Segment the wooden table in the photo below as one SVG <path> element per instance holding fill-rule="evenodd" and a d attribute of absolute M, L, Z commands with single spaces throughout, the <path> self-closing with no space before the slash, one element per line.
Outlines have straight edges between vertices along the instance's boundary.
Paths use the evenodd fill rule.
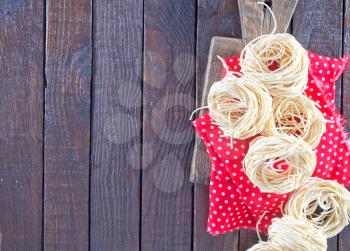
<path fill-rule="evenodd" d="M 95 251 L 120 250 L 147 250 L 152 251 L 177 250 L 244 250 L 256 242 L 256 233 L 245 230 L 211 238 L 206 232 L 208 205 L 208 186 L 189 183 L 189 176 L 194 134 L 187 117 L 195 107 L 195 96 L 201 94 L 210 40 L 213 35 L 240 37 L 239 13 L 236 0 L 70 0 L 2 0 L 0 4 L 0 220 L 0 251 L 24 250 L 91 250 Z M 305 47 L 318 53 L 336 56 L 350 52 L 350 2 L 346 0 L 319 1 L 299 0 L 290 30 Z M 337 84 L 337 104 L 346 118 L 350 119 L 350 76 L 348 72 Z M 348 227 L 337 237 L 329 241 L 329 250 L 350 251 L 350 231 Z"/>

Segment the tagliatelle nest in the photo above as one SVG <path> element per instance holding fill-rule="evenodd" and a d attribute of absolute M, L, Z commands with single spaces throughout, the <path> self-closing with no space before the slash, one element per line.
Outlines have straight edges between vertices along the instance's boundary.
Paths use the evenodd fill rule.
<path fill-rule="evenodd" d="M 338 234 L 345 226 L 349 224 L 350 216 L 350 194 L 346 188 L 334 181 L 328 180 L 324 180 L 317 178 L 310 178 L 307 182 L 293 193 L 290 197 L 285 209 L 285 213 L 297 219 L 307 221 L 318 227 L 323 234 L 328 238 L 332 237 Z"/>
<path fill-rule="evenodd" d="M 258 137 L 251 142 L 249 149 L 243 161 L 243 167 L 246 174 L 252 183 L 259 187 L 262 192 L 272 192 L 282 194 L 292 191 L 304 184 L 309 177 L 313 174 L 316 164 L 316 156 L 309 145 L 303 140 L 292 135 L 282 135 L 266 137 L 262 136 Z"/>
<path fill-rule="evenodd" d="M 327 238 L 316 228 L 310 223 L 306 221 L 298 220 L 290 216 L 286 215 L 281 218 L 274 218 L 270 227 L 268 231 L 269 236 L 268 241 L 265 242 L 261 241 L 246 251 L 248 251 L 315 251 L 327 251 Z"/>
<path fill-rule="evenodd" d="M 248 43 L 244 48 L 241 53 L 240 59 L 241 71 L 243 74 L 251 76 L 259 80 L 267 88 L 271 95 L 276 96 L 293 96 L 300 95 L 306 88 L 308 77 L 308 70 L 309 60 L 307 52 L 297 40 L 292 35 L 285 33 L 280 33 L 278 34 L 274 34 L 264 35 L 257 38 Z"/>
<path fill-rule="evenodd" d="M 272 243 L 266 242 L 260 242 L 256 244 L 247 250 L 248 251 L 282 251 L 282 248 L 276 247 L 274 247 L 270 244 Z M 288 250 L 283 250 L 286 251 L 290 251 Z"/>
<path fill-rule="evenodd" d="M 288 97 L 275 97 L 272 102 L 272 112 L 271 117 L 268 121 L 262 133 L 263 135 L 268 136 L 284 133 L 290 135 L 294 135 L 298 136 L 308 143 L 313 148 L 317 147 L 323 134 L 326 130 L 326 121 L 314 102 L 305 96 L 301 95 L 302 96 Z"/>
<path fill-rule="evenodd" d="M 242 75 L 243 76 L 238 77 L 232 74 L 229 74 L 220 81 L 213 84 L 209 92 L 207 101 L 211 117 L 223 132 L 222 136 L 226 136 L 232 138 L 245 139 L 253 136 L 261 132 L 270 116 L 271 112 L 271 106 L 272 100 L 265 87 L 256 80 L 250 77 Z"/>
<path fill-rule="evenodd" d="M 274 218 L 271 225 L 268 230 L 269 236 L 269 243 L 273 246 L 279 247 L 281 251 L 293 251 L 297 250 L 300 251 L 327 251 L 327 238 L 320 231 L 307 221 L 298 220 L 293 217 L 285 215 L 281 218 Z"/>

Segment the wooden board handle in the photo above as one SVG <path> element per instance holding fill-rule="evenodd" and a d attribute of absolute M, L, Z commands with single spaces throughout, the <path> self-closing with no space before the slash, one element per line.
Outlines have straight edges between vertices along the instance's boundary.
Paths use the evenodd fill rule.
<path fill-rule="evenodd" d="M 206 100 L 210 87 L 214 82 L 218 81 L 222 78 L 223 72 L 222 62 L 217 58 L 218 55 L 222 57 L 226 57 L 235 55 L 239 54 L 243 47 L 242 39 L 219 37 L 213 37 L 211 41 L 206 72 L 204 82 L 202 97 L 200 102 L 201 106 L 206 106 L 207 104 Z M 208 158 L 205 146 L 202 139 L 196 134 L 194 150 L 192 159 L 191 168 L 190 180 L 197 183 L 206 184 L 208 183 L 210 175 L 210 162 Z M 200 111 L 201 116 L 205 111 Z"/>
<path fill-rule="evenodd" d="M 256 3 L 263 1 L 251 0 L 238 0 L 240 15 L 242 34 L 242 38 L 245 44 L 253 39 L 261 35 L 270 33 L 273 29 L 274 25 L 273 20 L 271 14 L 265 6 Z M 273 12 L 276 18 L 276 33 L 281 33 L 286 32 L 298 1 L 299 0 L 265 0 L 264 2 L 269 5 Z"/>

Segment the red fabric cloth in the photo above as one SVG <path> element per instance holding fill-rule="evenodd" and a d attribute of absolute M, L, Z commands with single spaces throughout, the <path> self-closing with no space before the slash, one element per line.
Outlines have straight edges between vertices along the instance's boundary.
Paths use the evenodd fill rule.
<path fill-rule="evenodd" d="M 248 149 L 251 139 L 233 141 L 233 150 L 231 147 L 229 138 L 221 137 L 222 131 L 215 125 L 208 112 L 194 121 L 193 125 L 205 143 L 211 163 L 210 192 L 210 204 L 208 222 L 208 232 L 215 235 L 242 228 L 250 228 L 255 229 L 257 221 L 263 216 L 258 229 L 265 234 L 272 218 L 281 216 L 281 209 L 288 200 L 289 194 L 264 193 L 251 183 L 242 168 L 242 161 Z M 326 130 L 319 145 L 315 150 L 317 157 L 317 165 L 313 176 L 325 179 L 332 179 L 346 186 L 350 186 L 350 171 L 348 167 L 350 159 L 349 148 L 343 125 L 343 119 L 335 107 L 335 81 L 347 67 L 348 57 L 337 59 L 319 55 L 309 52 L 310 61 L 308 86 L 305 94 L 319 104 L 325 119 L 335 122 L 327 123 Z M 239 71 L 239 57 L 236 56 L 224 59 L 231 70 Z"/>

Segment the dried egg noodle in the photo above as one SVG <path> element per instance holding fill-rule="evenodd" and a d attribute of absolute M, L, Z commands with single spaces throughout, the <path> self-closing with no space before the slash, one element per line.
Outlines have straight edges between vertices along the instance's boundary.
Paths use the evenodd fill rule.
<path fill-rule="evenodd" d="M 268 241 L 265 242 L 261 241 L 246 251 L 327 251 L 327 240 L 325 236 L 316 228 L 310 223 L 305 221 L 299 220 L 287 215 L 286 215 L 281 218 L 274 218 L 270 227 L 268 231 Z"/>
<path fill-rule="evenodd" d="M 332 237 L 338 234 L 345 226 L 349 224 L 350 216 L 350 194 L 345 187 L 334 181 L 328 180 L 324 180 L 317 178 L 310 178 L 307 182 L 293 193 L 291 194 L 285 209 L 285 213 L 297 219 L 307 221 L 318 227 L 323 234 L 328 238 Z"/>
<path fill-rule="evenodd" d="M 246 174 L 251 182 L 260 188 L 261 192 L 271 192 L 281 194 L 292 191 L 305 183 L 308 178 L 313 174 L 316 164 L 316 156 L 309 145 L 301 139 L 292 135 L 281 134 L 281 135 L 265 137 L 263 136 L 258 137 L 251 142 L 249 149 L 243 161 L 243 167 Z"/>
<path fill-rule="evenodd" d="M 240 58 L 241 72 L 257 79 L 266 87 L 272 96 L 292 96 L 301 95 L 306 88 L 308 77 L 308 72 L 309 60 L 307 52 L 297 40 L 292 35 L 285 33 L 280 33 L 278 34 L 273 34 L 263 35 L 253 40 L 246 45 L 242 51 Z"/>
<path fill-rule="evenodd" d="M 223 132 L 222 136 L 240 139 L 245 139 L 253 136 L 261 132 L 270 116 L 271 112 L 271 106 L 272 100 L 264 86 L 254 79 L 243 75 L 239 77 L 235 76 L 233 73 L 228 75 L 220 81 L 213 84 L 209 92 L 207 101 L 211 117 Z"/>
<path fill-rule="evenodd" d="M 308 143 L 313 148 L 317 147 L 326 128 L 326 121 L 314 102 L 306 96 L 302 95 L 301 96 L 289 97 L 274 97 L 272 104 L 272 114 L 265 127 L 262 134 L 266 136 L 277 135 L 283 133 L 298 136 Z"/>
<path fill-rule="evenodd" d="M 274 218 L 271 225 L 268 230 L 269 234 L 269 242 L 282 248 L 281 251 L 287 250 L 310 251 L 327 251 L 327 240 L 325 236 L 316 228 L 308 222 L 298 220 L 293 217 L 289 216 L 284 216 L 281 218 Z"/>

